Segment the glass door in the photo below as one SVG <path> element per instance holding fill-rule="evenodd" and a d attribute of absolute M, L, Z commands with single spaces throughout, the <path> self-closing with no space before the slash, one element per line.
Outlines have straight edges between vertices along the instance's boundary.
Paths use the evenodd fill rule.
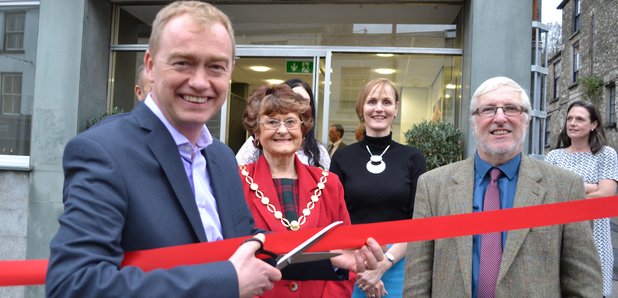
<path fill-rule="evenodd" d="M 399 112 L 392 126 L 393 139 L 401 143 L 405 143 L 405 132 L 414 125 L 426 120 L 437 122 L 446 121 L 458 126 L 458 119 L 461 108 L 461 56 L 434 54 L 410 54 L 337 52 L 329 56 L 331 73 L 328 77 L 330 91 L 327 97 L 328 107 L 327 117 L 330 124 L 337 123 L 343 125 L 345 132 L 342 140 L 348 144 L 356 142 L 354 132 L 359 123 L 355 108 L 358 95 L 365 84 L 371 80 L 378 78 L 385 78 L 391 80 L 399 88 L 400 100 Z"/>
<path fill-rule="evenodd" d="M 294 78 L 303 80 L 312 87 L 317 106 L 316 110 L 318 115 L 322 101 L 323 88 L 318 86 L 318 77 L 320 60 L 319 56 L 296 55 L 289 51 L 287 56 L 277 57 L 252 56 L 251 53 L 237 57 L 230 90 L 230 96 L 225 108 L 228 121 L 222 119 L 222 123 L 228 124 L 224 128 L 226 137 L 224 141 L 231 147 L 234 152 L 238 151 L 249 135 L 245 130 L 242 123 L 242 117 L 248 96 L 257 88 L 266 84 L 278 84 Z M 315 122 L 317 132 L 320 128 L 319 115 Z"/>

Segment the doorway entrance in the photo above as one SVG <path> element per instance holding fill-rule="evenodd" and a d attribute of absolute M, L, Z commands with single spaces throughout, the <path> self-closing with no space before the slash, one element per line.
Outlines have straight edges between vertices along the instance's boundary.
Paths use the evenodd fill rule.
<path fill-rule="evenodd" d="M 212 136 L 228 144 L 236 153 L 248 137 L 241 122 L 247 98 L 252 91 L 263 84 L 272 84 L 295 78 L 305 81 L 312 87 L 316 106 L 315 136 L 324 146 L 328 146 L 328 126 L 335 123 L 342 124 L 345 131 L 343 138 L 347 144 L 355 142 L 354 131 L 359 121 L 355 111 L 355 102 L 363 86 L 369 81 L 376 78 L 388 78 L 399 88 L 400 98 L 399 114 L 392 126 L 394 140 L 405 144 L 405 132 L 415 124 L 425 120 L 450 122 L 459 127 L 462 108 L 461 88 L 462 76 L 461 69 L 462 53 L 460 49 L 443 49 L 335 47 L 324 47 L 276 46 L 262 45 L 256 46 L 238 45 L 235 69 L 232 76 L 229 100 L 224 105 L 221 111 L 206 122 Z M 110 86 L 111 106 L 131 110 L 136 103 L 132 88 L 136 69 L 147 46 L 138 49 L 118 47 L 112 52 L 112 77 Z"/>
<path fill-rule="evenodd" d="M 342 124 L 345 130 L 344 141 L 349 144 L 355 142 L 354 131 L 359 122 L 355 109 L 355 103 L 362 88 L 368 81 L 377 78 L 386 78 L 394 82 L 399 89 L 400 97 L 399 115 L 393 124 L 393 139 L 401 143 L 405 143 L 405 132 L 415 124 L 425 120 L 446 121 L 458 126 L 461 107 L 461 51 L 457 49 L 420 49 L 339 47 L 311 47 L 303 48 L 284 46 L 260 46 L 237 46 L 238 56 L 233 74 L 230 99 L 225 106 L 221 122 L 221 137 L 236 153 L 248 136 L 242 124 L 242 116 L 247 98 L 252 91 L 261 85 L 281 83 L 288 79 L 297 78 L 307 82 L 313 89 L 316 107 L 315 130 L 317 134 L 316 139 L 326 146 L 328 142 L 328 126 L 335 123 Z"/>
<path fill-rule="evenodd" d="M 227 103 L 227 125 L 225 141 L 236 154 L 249 135 L 242 125 L 242 117 L 248 96 L 257 88 L 265 84 L 278 84 L 290 79 L 300 79 L 310 85 L 313 91 L 318 116 L 323 102 L 323 87 L 324 77 L 323 73 L 324 65 L 324 58 L 316 52 L 311 53 L 306 51 L 289 49 L 284 53 L 277 54 L 267 50 L 268 56 L 262 56 L 265 52 L 238 49 L 239 54 L 236 60 L 235 68 L 233 73 L 229 99 Z M 321 130 L 321 115 L 315 122 L 317 132 Z"/>

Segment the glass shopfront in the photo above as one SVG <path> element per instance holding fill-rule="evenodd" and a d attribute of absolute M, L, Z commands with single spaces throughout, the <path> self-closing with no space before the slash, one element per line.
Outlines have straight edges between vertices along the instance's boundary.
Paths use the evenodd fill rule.
<path fill-rule="evenodd" d="M 404 143 L 403 133 L 414 124 L 424 120 L 444 120 L 458 125 L 461 105 L 462 3 L 456 2 L 440 5 L 404 4 L 376 4 L 248 4 L 238 5 L 232 4 L 216 5 L 229 16 L 234 26 L 237 45 L 237 60 L 231 83 L 230 97 L 219 114 L 207 123 L 212 134 L 226 143 L 234 150 L 239 149 L 247 136 L 243 128 L 241 119 L 246 98 L 252 90 L 263 84 L 280 82 L 292 78 L 300 78 L 313 87 L 317 103 L 316 130 L 320 141 L 326 144 L 328 125 L 339 122 L 345 129 L 344 140 L 349 143 L 354 142 L 354 130 L 358 122 L 354 107 L 359 91 L 367 81 L 379 77 L 389 78 L 400 88 L 401 100 L 400 112 L 393 127 L 394 139 Z M 137 102 L 133 90 L 136 69 L 142 63 L 148 40 L 152 19 L 161 6 L 135 6 L 117 5 L 115 9 L 115 21 L 110 68 L 109 108 L 119 107 L 126 111 L 132 109 Z"/>

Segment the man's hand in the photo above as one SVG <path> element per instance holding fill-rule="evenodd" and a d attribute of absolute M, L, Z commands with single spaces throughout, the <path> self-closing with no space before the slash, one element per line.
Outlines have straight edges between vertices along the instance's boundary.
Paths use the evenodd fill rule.
<path fill-rule="evenodd" d="M 384 253 L 377 241 L 372 238 L 368 238 L 364 246 L 352 252 L 350 251 L 344 252 L 339 256 L 331 258 L 331 263 L 336 267 L 359 273 L 363 272 L 366 270 L 373 270 L 377 268 L 377 264 L 384 259 Z"/>
<path fill-rule="evenodd" d="M 255 253 L 262 246 L 256 241 L 249 241 L 240 246 L 236 251 L 229 259 L 235 268 L 238 276 L 240 298 L 251 297 L 258 295 L 262 295 L 265 290 L 269 290 L 273 288 L 275 282 L 281 279 L 281 272 L 274 267 L 263 261 L 255 257 Z M 266 237 L 262 234 L 258 234 L 253 237 L 264 243 Z"/>

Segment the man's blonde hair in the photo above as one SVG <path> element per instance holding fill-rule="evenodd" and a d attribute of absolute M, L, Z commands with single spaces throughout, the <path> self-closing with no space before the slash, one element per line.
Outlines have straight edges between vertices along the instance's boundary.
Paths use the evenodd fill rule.
<path fill-rule="evenodd" d="M 149 42 L 149 52 L 154 56 L 158 50 L 160 36 L 164 26 L 172 19 L 177 16 L 186 15 L 190 16 L 193 21 L 205 27 L 215 23 L 219 23 L 225 27 L 228 33 L 232 43 L 233 57 L 235 56 L 235 43 L 234 32 L 230 20 L 222 11 L 210 4 L 197 1 L 177 1 L 168 5 L 158 12 L 152 25 L 152 30 Z"/>

